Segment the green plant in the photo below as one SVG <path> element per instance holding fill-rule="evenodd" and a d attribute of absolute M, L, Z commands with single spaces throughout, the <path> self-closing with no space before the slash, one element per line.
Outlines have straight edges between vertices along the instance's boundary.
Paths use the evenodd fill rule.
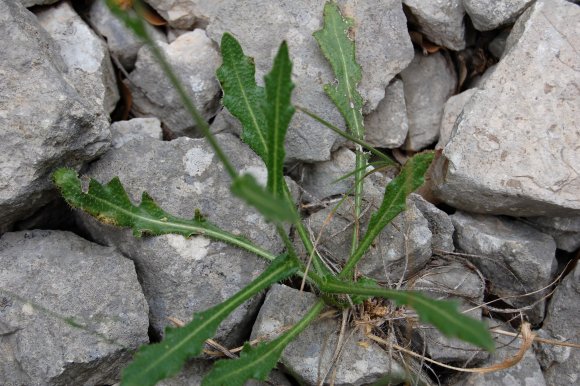
<path fill-rule="evenodd" d="M 247 239 L 229 233 L 212 224 L 198 212 L 193 219 L 179 219 L 161 209 L 148 194 L 144 192 L 139 206 L 132 203 L 117 177 L 104 186 L 92 179 L 85 193 L 75 170 L 59 169 L 54 173 L 53 180 L 69 204 L 85 211 L 103 222 L 132 229 L 136 237 L 173 233 L 185 236 L 202 235 L 243 248 L 271 261 L 269 267 L 250 284 L 228 300 L 194 316 L 191 322 L 180 328 L 167 328 L 163 342 L 141 347 L 132 363 L 124 370 L 122 385 L 152 385 L 179 372 L 186 360 L 201 354 L 205 340 L 212 337 L 221 321 L 246 300 L 274 283 L 294 275 L 299 275 L 321 294 L 320 299 L 301 321 L 274 340 L 252 347 L 247 343 L 238 360 L 218 360 L 202 385 L 243 385 L 248 378 L 264 379 L 276 364 L 285 346 L 315 319 L 327 304 L 338 307 L 348 307 L 352 304 L 344 300 L 346 295 L 356 304 L 370 297 L 382 297 L 414 308 L 422 321 L 431 323 L 446 335 L 459 338 L 492 351 L 494 342 L 483 324 L 458 312 L 455 302 L 432 300 L 417 292 L 392 290 L 380 287 L 372 280 L 354 275 L 356 264 L 362 258 L 382 229 L 405 208 L 406 197 L 423 183 L 423 177 L 433 157 L 431 152 L 417 154 L 406 163 L 399 174 L 386 188 L 381 207 L 372 215 L 367 231 L 361 236 L 358 220 L 353 233 L 351 255 L 341 273 L 335 275 L 327 269 L 316 252 L 294 205 L 283 175 L 285 134 L 295 109 L 292 104 L 291 63 L 286 42 L 282 43 L 263 87 L 256 85 L 253 59 L 245 56 L 240 45 L 232 35 L 224 33 L 221 44 L 223 63 L 216 73 L 224 91 L 223 104 L 243 125 L 242 139 L 263 159 L 268 171 L 267 187 L 262 187 L 249 175 L 239 175 L 210 133 L 208 126 L 197 111 L 187 93 L 158 49 L 147 34 L 141 19 L 123 12 L 108 1 L 111 7 L 149 46 L 182 98 L 184 103 L 232 179 L 231 192 L 259 210 L 277 229 L 286 246 L 286 252 L 278 257 L 255 245 Z M 354 44 L 346 35 L 353 21 L 342 17 L 336 4 L 329 2 L 324 7 L 324 28 L 314 34 L 337 79 L 337 85 L 326 85 L 325 90 L 345 119 L 351 134 L 342 133 L 357 144 L 354 194 L 357 219 L 361 213 L 363 185 L 367 161 L 363 148 L 367 148 L 387 162 L 388 158 L 364 143 L 364 129 L 362 117 L 362 100 L 356 88 L 362 74 L 355 60 Z M 285 221 L 294 226 L 312 261 L 312 270 L 299 258 L 282 226 Z M 334 130 L 338 130 L 312 113 L 306 112 Z"/>

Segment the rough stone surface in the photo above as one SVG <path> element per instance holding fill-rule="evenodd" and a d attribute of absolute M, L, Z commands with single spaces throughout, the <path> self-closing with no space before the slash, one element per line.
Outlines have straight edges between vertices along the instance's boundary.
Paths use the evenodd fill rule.
<path fill-rule="evenodd" d="M 376 240 L 376 245 L 371 247 L 356 267 L 363 274 L 383 282 L 395 283 L 416 273 L 423 268 L 432 255 L 431 245 L 432 237 L 428 222 L 412 200 L 407 200 L 407 211 L 398 215 L 381 233 Z M 335 262 L 345 263 L 348 255 L 352 238 L 353 214 L 352 200 L 346 200 L 337 211 L 331 221 L 322 228 L 325 221 L 333 209 L 332 207 L 325 208 L 311 215 L 307 221 L 316 238 L 322 232 L 319 243 L 320 249 L 326 257 Z M 361 220 L 361 235 L 366 231 L 370 215 L 382 204 L 378 196 L 372 196 L 367 194 L 364 201 L 363 208 L 367 211 Z M 370 209 L 366 210 L 368 205 L 373 205 Z"/>
<path fill-rule="evenodd" d="M 454 239 L 457 248 L 462 251 L 477 256 L 468 258 L 484 275 L 490 282 L 490 292 L 504 298 L 505 302 L 516 307 L 530 306 L 538 301 L 536 305 L 530 309 L 524 311 L 534 325 L 542 321 L 544 312 L 544 301 L 539 300 L 546 294 L 547 290 L 538 292 L 532 295 L 523 297 L 516 296 L 542 289 L 549 284 L 554 277 L 558 265 L 555 256 L 556 244 L 552 237 L 540 232 L 529 226 L 508 218 L 457 212 L 450 216 L 456 231 Z"/>
<path fill-rule="evenodd" d="M 465 39 L 465 25 L 463 21 L 465 15 L 465 11 L 461 0 L 403 0 L 403 3 L 409 8 L 416 19 L 422 33 L 430 40 L 435 43 L 457 51 L 464 49 L 466 44 Z"/>
<path fill-rule="evenodd" d="M 106 38 L 108 48 L 111 55 L 116 57 L 123 66 L 125 70 L 130 71 L 134 68 L 135 63 L 139 49 L 144 45 L 129 29 L 124 26 L 123 22 L 114 16 L 103 1 L 94 1 L 89 11 L 88 15 L 92 25 L 100 34 Z M 167 42 L 165 36 L 156 29 L 147 24 L 148 33 L 157 41 Z"/>
<path fill-rule="evenodd" d="M 515 365 L 504 370 L 482 374 L 469 374 L 460 384 L 464 386 L 552 386 L 552 384 L 547 383 L 543 375 L 539 364 L 532 350 L 528 350 L 520 361 Z M 506 359 L 514 357 L 518 353 L 520 340 L 509 336 L 501 335 L 495 335 L 497 351 L 491 355 L 484 363 L 480 364 L 481 367 L 485 367 L 500 363 Z M 500 328 L 504 330 L 512 330 L 507 326 L 501 323 Z M 488 325 L 494 327 L 497 323 L 489 321 Z"/>
<path fill-rule="evenodd" d="M 203 25 L 207 24 L 208 18 L 217 16 L 217 9 L 224 3 L 228 3 L 231 7 L 231 3 L 223 0 L 212 1 L 198 0 L 148 0 L 147 3 L 151 5 L 164 19 L 168 21 L 169 25 L 177 29 L 190 29 L 194 26 Z"/>
<path fill-rule="evenodd" d="M 120 371 L 131 359 L 133 350 L 148 342 L 147 304 L 140 287 L 133 263 L 112 248 L 97 245 L 68 232 L 35 230 L 4 234 L 0 239 L 0 328 L 6 327 L 8 331 L 0 333 L 0 378 L 3 385 L 9 386 L 32 385 L 79 385 L 112 384 L 120 378 Z M 68 318 L 82 327 L 74 327 Z"/>
<path fill-rule="evenodd" d="M 112 145 L 114 148 L 118 148 L 122 146 L 126 143 L 133 140 L 148 137 L 154 138 L 162 141 L 163 134 L 159 119 L 155 118 L 134 118 L 130 120 L 114 122 L 110 127 L 112 138 Z"/>
<path fill-rule="evenodd" d="M 573 252 L 579 248 L 580 248 L 580 217 L 576 216 L 577 217 L 533 217 L 521 219 L 526 223 L 536 228 L 542 232 L 550 235 L 555 239 L 557 247 L 568 252 Z"/>
<path fill-rule="evenodd" d="M 455 124 L 463 109 L 463 108 L 477 90 L 478 89 L 472 88 L 449 98 L 445 104 L 441 121 L 441 124 L 439 140 L 436 145 L 436 149 L 443 149 L 448 142 L 452 135 Z"/>
<path fill-rule="evenodd" d="M 428 266 L 407 284 L 407 289 L 420 291 L 434 299 L 459 300 L 460 304 L 459 308 L 460 312 L 472 309 L 473 307 L 482 303 L 485 289 L 485 283 L 480 276 L 463 263 L 457 260 L 439 258 L 430 262 Z M 459 363 L 469 361 L 485 359 L 487 356 L 483 351 L 474 356 L 476 347 L 458 339 L 446 337 L 431 325 L 421 324 L 414 330 L 419 341 L 419 352 L 423 351 L 423 344 L 425 344 L 426 352 L 432 359 L 446 363 Z M 481 307 L 466 313 L 470 317 L 481 320 Z"/>
<path fill-rule="evenodd" d="M 402 80 L 395 78 L 387 88 L 385 92 L 385 97 L 379 104 L 376 110 L 369 114 L 365 118 L 365 141 L 376 147 L 387 148 L 395 148 L 399 147 L 403 144 L 408 132 L 408 123 L 403 84 Z"/>
<path fill-rule="evenodd" d="M 580 8 L 572 3 L 556 0 L 540 1 L 533 4 L 518 20 L 508 40 L 506 51 L 490 77 L 483 85 L 483 90 L 476 92 L 465 106 L 462 115 L 457 119 L 455 134 L 444 150 L 434 169 L 435 193 L 449 205 L 474 212 L 520 216 L 571 216 L 580 214 L 580 169 L 580 154 L 576 145 L 580 143 L 579 108 L 580 92 L 578 86 L 580 27 Z"/>
<path fill-rule="evenodd" d="M 104 152 L 109 146 L 108 119 L 95 111 L 84 98 L 62 74 L 68 70 L 56 44 L 38 23 L 36 17 L 17 2 L 4 0 L 0 5 L 0 50 L 0 137 L 0 233 L 8 229 L 11 223 L 26 216 L 51 200 L 54 196 L 53 186 L 49 177 L 54 168 L 66 165 L 78 168 L 85 161 L 93 159 Z"/>
<path fill-rule="evenodd" d="M 232 233 L 244 235 L 262 247 L 275 253 L 280 251 L 281 243 L 273 226 L 269 224 L 256 212 L 231 195 L 229 177 L 204 139 L 192 139 L 184 137 L 168 142 L 146 138 L 130 141 L 120 148 L 111 150 L 88 170 L 88 175 L 103 183 L 118 175 L 135 203 L 146 190 L 166 212 L 185 218 L 193 218 L 196 208 L 214 224 Z M 171 316 L 188 323 L 194 312 L 204 310 L 230 297 L 260 274 L 267 264 L 264 260 L 239 248 L 198 236 L 187 239 L 181 236 L 169 235 L 136 239 L 129 230 L 121 230 L 104 225 L 83 214 L 81 219 L 94 238 L 103 244 L 114 245 L 135 262 L 150 309 L 150 322 L 155 331 L 161 333 Z M 260 159 L 246 146 L 232 135 L 217 135 L 217 140 L 238 171 L 252 173 L 263 184 L 266 180 L 266 170 Z M 257 296 L 239 308 L 221 324 L 215 339 L 227 347 L 239 344 L 261 300 Z"/>
<path fill-rule="evenodd" d="M 58 1 L 59 0 L 19 0 L 20 3 L 26 7 L 31 7 L 37 5 L 47 5 L 52 4 Z"/>
<path fill-rule="evenodd" d="M 103 110 L 102 114 L 107 115 L 113 111 L 119 98 L 119 94 L 112 65 L 106 45 L 81 18 L 68 2 L 62 2 L 57 5 L 43 9 L 36 14 L 40 24 L 56 42 L 67 68 L 67 75 L 74 86 L 85 100 L 89 106 L 98 106 Z"/>
<path fill-rule="evenodd" d="M 420 51 L 415 51 L 415 56 L 412 62 L 401 74 L 403 80 L 409 127 L 407 139 L 404 146 L 409 150 L 420 150 L 436 141 L 439 135 L 444 105 L 447 100 L 454 92 L 457 81 L 456 75 L 452 66 L 439 51 L 426 57 Z"/>
<path fill-rule="evenodd" d="M 209 14 L 207 32 L 214 41 L 219 42 L 223 33 L 228 30 L 239 40 L 246 54 L 255 58 L 257 70 L 256 74 L 259 84 L 271 67 L 273 58 L 280 44 L 284 39 L 288 42 L 293 63 L 293 79 L 296 84 L 293 94 L 294 103 L 312 110 L 334 124 L 343 127 L 343 119 L 323 90 L 323 85 L 334 81 L 334 76 L 311 33 L 322 28 L 322 12 L 325 1 L 300 0 L 283 2 L 272 2 L 267 0 L 253 1 L 238 1 L 235 7 L 226 1 L 215 4 L 216 12 Z M 406 29 L 406 21 L 400 0 L 374 0 L 368 1 L 340 0 L 339 5 L 358 21 L 355 28 L 357 59 L 361 65 L 363 76 L 359 89 L 366 102 L 364 113 L 374 110 L 385 95 L 385 90 L 391 79 L 409 64 L 413 54 L 412 45 Z M 303 114 L 295 114 L 287 136 L 286 147 L 288 161 L 316 162 L 330 159 L 331 151 L 337 148 L 337 143 L 343 143 L 338 135 Z M 260 19 L 260 23 L 253 22 Z"/>
<path fill-rule="evenodd" d="M 220 88 L 215 73 L 221 62 L 218 51 L 202 29 L 197 30 L 183 34 L 170 44 L 158 42 L 162 51 L 178 75 L 182 79 L 191 95 L 196 106 L 206 120 L 214 116 L 218 109 Z M 139 51 L 135 69 L 130 74 L 129 81 L 125 82 L 132 92 L 133 100 L 132 111 L 138 116 L 156 116 L 176 135 L 198 136 L 193 120 L 182 104 L 180 97 L 157 63 L 150 50 L 143 46 Z"/>
<path fill-rule="evenodd" d="M 432 235 L 432 240 L 431 244 L 433 252 L 436 252 L 440 254 L 446 252 L 453 252 L 455 248 L 453 242 L 454 228 L 450 218 L 446 213 L 439 209 L 419 195 L 414 193 L 409 195 L 409 200 L 413 202 L 425 218 L 427 220 L 429 229 Z"/>
<path fill-rule="evenodd" d="M 489 31 L 504 25 L 509 24 L 514 22 L 518 16 L 522 14 L 526 8 L 534 0 L 511 0 L 507 1 L 499 0 L 463 0 L 463 5 L 466 11 L 470 16 L 475 28 L 480 31 Z"/>
<path fill-rule="evenodd" d="M 308 327 L 293 341 L 286 348 L 282 354 L 281 363 L 301 381 L 309 385 L 319 384 L 320 379 L 325 376 L 324 386 L 330 384 L 331 374 L 327 376 L 336 345 L 340 328 L 340 322 L 336 319 L 323 319 L 314 322 Z M 391 382 L 398 384 L 406 378 L 405 368 L 395 361 L 391 359 L 387 351 L 371 342 L 365 347 L 357 343 L 365 339 L 362 331 L 347 331 L 345 335 L 345 342 L 342 354 L 337 360 L 334 381 L 334 385 L 341 386 L 351 385 L 355 386 L 371 384 L 389 373 L 392 377 Z M 269 291 L 252 330 L 252 339 L 265 336 L 272 340 L 279 335 L 282 327 L 293 325 L 301 319 L 316 302 L 316 295 L 309 293 L 303 292 L 281 285 L 274 285 Z"/>
<path fill-rule="evenodd" d="M 307 201 L 311 201 L 322 200 L 331 196 L 344 194 L 350 191 L 354 183 L 354 176 L 338 181 L 339 179 L 352 172 L 355 168 L 355 153 L 349 149 L 342 148 L 333 153 L 331 160 L 308 165 L 305 166 L 304 175 L 302 186 L 305 192 L 304 197 Z"/>
<path fill-rule="evenodd" d="M 556 290 L 550 302 L 546 319 L 543 325 L 543 331 L 549 335 L 544 337 L 576 343 L 580 342 L 580 305 L 578 301 L 580 294 L 580 263 L 575 269 L 566 276 Z M 577 384 L 580 380 L 580 352 L 573 348 L 560 346 L 542 345 L 537 344 L 536 348 L 538 357 L 544 371 L 544 376 L 548 385 L 570 385 Z"/>

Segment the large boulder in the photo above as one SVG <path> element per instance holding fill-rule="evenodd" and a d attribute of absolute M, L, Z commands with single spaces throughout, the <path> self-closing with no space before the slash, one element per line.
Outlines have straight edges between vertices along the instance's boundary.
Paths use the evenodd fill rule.
<path fill-rule="evenodd" d="M 183 218 L 193 218 L 195 209 L 199 209 L 208 220 L 226 231 L 245 236 L 260 246 L 275 253 L 280 252 L 282 245 L 274 227 L 230 193 L 231 180 L 205 140 L 184 137 L 168 142 L 147 138 L 133 140 L 116 149 L 111 150 L 88 169 L 88 175 L 102 182 L 107 182 L 115 176 L 119 177 L 135 203 L 143 191 L 147 191 L 164 210 Z M 266 266 L 266 261 L 245 250 L 201 236 L 186 238 L 176 235 L 168 235 L 136 239 L 130 230 L 122 230 L 98 222 L 82 213 L 82 221 L 92 236 L 101 243 L 115 246 L 135 262 L 150 309 L 150 321 L 154 332 L 162 334 L 165 326 L 170 325 L 170 316 L 187 323 L 195 312 L 202 311 L 230 297 L 259 275 Z M 259 181 L 265 184 L 266 170 L 262 162 L 250 149 L 234 136 L 222 134 L 216 138 L 236 169 L 256 176 Z M 260 296 L 256 296 L 236 310 L 219 328 L 216 339 L 226 346 L 239 345 L 260 303 Z"/>
<path fill-rule="evenodd" d="M 435 193 L 449 205 L 473 212 L 522 216 L 570 216 L 580 214 L 580 175 L 578 169 L 580 157 L 577 146 L 580 141 L 578 126 L 580 90 L 577 86 L 580 57 L 580 7 L 564 0 L 540 0 L 535 3 L 519 18 L 509 38 L 502 58 L 489 78 L 467 103 L 455 124 L 451 138 L 434 168 L 433 178 Z"/>
<path fill-rule="evenodd" d="M 134 264 L 113 248 L 97 245 L 68 232 L 32 230 L 4 234 L 0 239 L 0 382 L 7 386 L 34 385 L 82 385 L 111 384 L 119 381 L 121 369 L 128 364 L 135 349 L 148 342 L 148 308 L 136 274 Z"/>
<path fill-rule="evenodd" d="M 88 100 L 82 90 L 77 90 L 68 76 L 69 70 L 58 45 L 39 24 L 36 17 L 18 2 L 10 1 L 0 1 L 0 33 L 3 37 L 0 42 L 0 130 L 0 233 L 8 229 L 13 222 L 26 216 L 51 200 L 55 193 L 49 176 L 56 167 L 66 165 L 78 168 L 86 161 L 94 159 L 105 151 L 110 143 L 107 117 L 92 106 L 93 100 Z"/>

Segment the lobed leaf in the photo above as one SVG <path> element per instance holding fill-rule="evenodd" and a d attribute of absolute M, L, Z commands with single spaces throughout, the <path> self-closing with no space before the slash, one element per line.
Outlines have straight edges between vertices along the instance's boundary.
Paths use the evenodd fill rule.
<path fill-rule="evenodd" d="M 268 171 L 268 190 L 274 195 L 280 198 L 284 198 L 284 178 L 283 169 L 285 157 L 284 144 L 286 132 L 295 110 L 291 103 L 291 94 L 294 86 L 291 80 L 292 66 L 289 56 L 287 43 L 283 41 L 275 58 L 271 72 L 265 76 L 265 101 L 263 107 L 267 123 L 268 155 L 267 165 Z"/>
<path fill-rule="evenodd" d="M 248 204 L 255 208 L 267 219 L 276 222 L 285 222 L 283 221 L 294 222 L 297 220 L 298 216 L 291 203 L 284 198 L 280 198 L 275 196 L 261 186 L 251 174 L 244 174 L 235 178 L 231 186 L 232 193 L 242 199 Z"/>
<path fill-rule="evenodd" d="M 399 175 L 390 182 L 386 188 L 382 203 L 377 212 L 372 215 L 369 222 L 367 230 L 358 247 L 348 261 L 339 277 L 346 277 L 354 268 L 354 267 L 386 225 L 405 209 L 407 196 L 422 185 L 424 182 L 424 176 L 434 156 L 433 152 L 420 153 L 409 159 L 402 169 Z"/>
<path fill-rule="evenodd" d="M 256 348 L 252 348 L 249 344 L 245 345 L 239 359 L 231 360 L 219 360 L 214 366 L 211 372 L 206 376 L 202 382 L 202 386 L 243 386 L 247 380 L 252 379 L 265 380 L 269 373 L 276 365 L 284 349 L 300 332 L 304 330 L 315 317 L 321 312 L 324 307 L 324 301 L 318 301 L 300 321 L 289 330 L 277 338 L 269 342 L 260 344 Z"/>
<path fill-rule="evenodd" d="M 174 375 L 180 371 L 186 361 L 190 358 L 199 355 L 202 351 L 205 340 L 211 338 L 215 333 L 220 323 L 233 311 L 244 302 L 260 291 L 265 289 L 272 284 L 292 275 L 298 267 L 295 261 L 284 254 L 279 257 L 259 276 L 246 287 L 224 302 L 205 311 L 195 314 L 192 321 L 183 327 L 179 328 L 166 328 L 166 338 L 160 343 L 144 346 L 136 353 L 134 361 L 122 372 L 122 386 L 145 386 L 154 385 L 158 381 Z"/>
<path fill-rule="evenodd" d="M 242 123 L 243 128 L 241 138 L 246 143 L 267 163 L 268 159 L 268 137 L 266 119 L 262 106 L 266 94 L 262 87 L 257 86 L 255 78 L 255 67 L 253 58 L 245 56 L 241 46 L 237 40 L 229 33 L 223 33 L 220 46 L 222 58 L 222 64 L 218 69 L 216 74 L 224 93 L 222 104 Z"/>
<path fill-rule="evenodd" d="M 324 27 L 313 34 L 319 45 L 324 55 L 330 63 L 338 83 L 325 85 L 324 89 L 342 114 L 348 126 L 355 137 L 361 141 L 364 137 L 364 130 L 362 112 L 363 100 L 357 90 L 357 85 L 362 78 L 361 69 L 355 59 L 355 49 L 354 42 L 348 38 L 348 31 L 353 25 L 353 20 L 342 16 L 338 7 L 335 3 L 327 2 L 324 8 Z"/>
<path fill-rule="evenodd" d="M 459 312 L 457 302 L 432 299 L 414 291 L 393 290 L 370 286 L 368 281 L 362 284 L 341 281 L 331 276 L 327 276 L 320 290 L 331 293 L 338 293 L 371 297 L 381 297 L 394 300 L 400 305 L 406 305 L 412 307 L 417 313 L 421 321 L 431 324 L 448 337 L 455 337 L 483 348 L 489 351 L 494 351 L 494 342 L 487 328 L 483 322 L 474 319 Z"/>
<path fill-rule="evenodd" d="M 89 188 L 87 192 L 83 192 L 81 182 L 76 172 L 71 169 L 62 168 L 55 171 L 53 175 L 53 181 L 60 191 L 64 199 L 73 207 L 81 209 L 102 222 L 112 225 L 131 228 L 135 237 L 140 237 L 144 234 L 153 235 L 176 234 L 188 237 L 195 235 L 202 235 L 232 244 L 250 251 L 262 257 L 272 260 L 274 256 L 251 243 L 249 240 L 222 230 L 201 217 L 198 212 L 192 220 L 181 219 L 166 212 L 158 206 L 145 191 L 142 195 L 142 200 L 139 206 L 134 205 L 131 201 L 119 179 L 115 177 L 106 186 L 91 178 Z"/>

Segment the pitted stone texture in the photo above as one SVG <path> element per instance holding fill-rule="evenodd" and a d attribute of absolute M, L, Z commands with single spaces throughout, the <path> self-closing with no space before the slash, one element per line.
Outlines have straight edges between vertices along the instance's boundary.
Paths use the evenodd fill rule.
<path fill-rule="evenodd" d="M 459 312 L 470 310 L 466 315 L 481 321 L 481 308 L 473 308 L 482 303 L 485 289 L 485 281 L 476 273 L 466 265 L 458 260 L 454 261 L 446 258 L 439 258 L 430 262 L 428 266 L 407 283 L 407 289 L 422 292 L 426 295 L 435 299 L 459 300 Z M 446 363 L 455 363 L 479 361 L 488 357 L 483 351 L 476 354 L 474 346 L 458 339 L 446 337 L 431 325 L 421 324 L 414 331 L 418 341 L 420 353 L 425 343 L 426 354 L 435 360 Z"/>
<path fill-rule="evenodd" d="M 501 26 L 515 22 L 518 16 L 522 14 L 526 8 L 534 0 L 511 0 L 507 1 L 503 0 L 463 0 L 463 5 L 466 11 L 470 16 L 475 28 L 480 31 L 487 31 L 495 29 Z"/>
<path fill-rule="evenodd" d="M 142 41 L 134 35 L 132 31 L 125 26 L 122 21 L 115 17 L 111 12 L 104 1 L 94 1 L 89 11 L 88 15 L 92 25 L 100 34 L 106 38 L 106 43 L 111 55 L 117 57 L 125 70 L 131 71 L 134 67 L 138 52 L 143 45 Z M 146 27 L 149 34 L 157 41 L 167 42 L 164 34 L 147 24 Z"/>
<path fill-rule="evenodd" d="M 384 376 L 390 375 L 392 384 L 398 384 L 407 378 L 405 367 L 390 358 L 388 351 L 371 342 L 367 346 L 359 345 L 358 341 L 366 341 L 361 331 L 346 331 L 344 346 L 336 364 L 336 371 L 334 376 L 329 372 L 340 329 L 340 321 L 335 318 L 314 321 L 286 347 L 281 356 L 281 363 L 302 382 L 308 385 L 317 385 L 326 374 L 324 385 L 329 385 L 332 378 L 337 386 L 351 385 L 355 386 L 372 384 Z M 313 294 L 299 291 L 276 283 L 269 291 L 252 330 L 252 339 L 265 336 L 269 339 L 275 339 L 281 332 L 281 328 L 297 323 L 316 302 L 317 297 Z M 424 375 L 419 374 L 418 385 L 424 385 L 421 381 Z"/>
<path fill-rule="evenodd" d="M 439 140 L 436 145 L 436 149 L 443 149 L 452 136 L 456 121 L 462 112 L 463 108 L 477 90 L 478 89 L 472 88 L 449 98 L 445 104 L 441 121 L 441 124 Z"/>
<path fill-rule="evenodd" d="M 363 274 L 372 278 L 383 282 L 396 283 L 403 278 L 411 276 L 423 268 L 432 255 L 431 245 L 432 237 L 428 222 L 412 200 L 407 200 L 407 211 L 400 214 L 388 225 L 384 229 L 376 239 L 375 245 L 370 247 L 366 254 L 357 265 L 357 269 Z M 320 233 L 319 248 L 327 258 L 338 263 L 346 263 L 350 249 L 354 220 L 352 215 L 353 211 L 353 200 L 345 200 L 327 224 L 324 223 L 333 210 L 333 207 L 327 207 L 311 215 L 306 222 L 311 229 L 317 239 Z M 370 215 L 375 212 L 382 202 L 379 196 L 365 194 L 363 208 L 366 212 L 360 221 L 362 235 L 366 232 Z M 367 210 L 368 205 L 373 206 Z"/>
<path fill-rule="evenodd" d="M 404 142 L 408 132 L 408 123 L 403 84 L 402 80 L 395 78 L 387 88 L 385 92 L 385 97 L 379 104 L 376 110 L 369 114 L 365 118 L 365 141 L 376 147 L 387 148 L 396 148 L 401 146 Z"/>
<path fill-rule="evenodd" d="M 444 156 L 435 163 L 433 179 L 436 194 L 449 205 L 473 212 L 519 216 L 572 216 L 580 214 L 580 169 L 580 153 L 577 146 L 580 142 L 578 74 L 580 67 L 580 7 L 562 0 L 539 1 L 533 4 L 520 18 L 514 27 L 507 43 L 506 51 L 490 77 L 463 108 L 463 114 L 457 119 L 455 133 L 443 152 Z"/>
<path fill-rule="evenodd" d="M 293 80 L 296 85 L 293 94 L 294 103 L 313 111 L 328 121 L 340 127 L 344 126 L 342 117 L 323 90 L 323 85 L 333 82 L 335 77 L 312 35 L 314 31 L 321 29 L 324 1 L 301 0 L 278 2 L 266 0 L 243 1 L 223 1 L 216 5 L 215 17 L 210 16 L 207 33 L 214 41 L 219 42 L 223 33 L 229 31 L 239 40 L 246 54 L 255 58 L 257 80 L 261 85 L 264 74 L 269 71 L 280 43 L 284 40 L 288 42 L 293 63 Z M 363 77 L 358 89 L 366 102 L 364 112 L 368 113 L 376 108 L 385 95 L 385 89 L 393 77 L 409 64 L 413 55 L 412 45 L 406 28 L 406 21 L 400 0 L 372 0 L 366 1 L 342 0 L 337 3 L 345 12 L 356 20 L 355 32 L 357 61 L 361 64 Z M 295 114 L 286 138 L 286 152 L 288 161 L 318 162 L 330 159 L 331 153 L 342 142 L 341 138 L 324 126 L 303 114 Z"/>
<path fill-rule="evenodd" d="M 551 384 L 546 382 L 542 373 L 539 363 L 532 350 L 527 350 L 522 359 L 515 365 L 506 369 L 498 371 L 481 374 L 470 374 L 459 384 L 463 386 L 555 386 L 558 384 Z M 479 365 L 482 367 L 488 367 L 502 362 L 517 355 L 520 347 L 521 341 L 510 336 L 500 335 L 495 335 L 496 345 L 496 352 L 490 355 L 489 359 Z M 504 330 L 510 331 L 509 325 L 501 324 L 499 327 Z M 497 324 L 488 320 L 488 325 L 493 327 Z"/>
<path fill-rule="evenodd" d="M 557 288 L 550 302 L 548 309 L 547 316 L 542 329 L 547 334 L 547 338 L 577 343 L 580 341 L 580 305 L 578 301 L 580 297 L 580 264 L 577 264 L 576 268 L 567 275 Z M 537 345 L 537 354 L 544 371 L 544 376 L 548 385 L 570 385 L 577 384 L 580 380 L 580 352 L 576 349 L 570 347 L 543 345 Z"/>
<path fill-rule="evenodd" d="M 523 218 L 522 221 L 543 232 L 550 235 L 555 239 L 557 247 L 568 252 L 573 252 L 579 248 L 580 248 L 580 216 L 574 217 L 537 217 Z"/>
<path fill-rule="evenodd" d="M 475 256 L 468 258 L 483 274 L 490 282 L 490 292 L 504 298 L 505 302 L 516 307 L 530 306 L 536 302 L 535 306 L 524 312 L 533 324 L 537 324 L 542 321 L 544 312 L 544 301 L 540 300 L 548 291 L 547 289 L 525 297 L 517 296 L 540 290 L 545 287 L 553 280 L 557 267 L 557 262 L 555 257 L 556 243 L 552 237 L 518 221 L 504 217 L 470 214 L 459 211 L 450 216 L 456 231 L 454 238 L 456 246 L 459 250 Z"/>
<path fill-rule="evenodd" d="M 169 44 L 158 42 L 160 48 L 190 93 L 196 106 L 206 120 L 214 116 L 218 110 L 220 89 L 215 73 L 221 62 L 219 54 L 213 43 L 200 28 L 194 31 L 185 33 Z M 129 80 L 124 81 L 132 92 L 133 100 L 132 111 L 138 116 L 156 116 L 175 134 L 179 136 L 199 136 L 195 129 L 195 124 L 192 118 L 183 106 L 179 95 L 160 67 L 148 48 L 142 47 L 139 51 L 135 68 L 130 74 Z"/>
<path fill-rule="evenodd" d="M 354 176 L 344 179 L 340 179 L 350 173 L 355 169 L 356 156 L 353 150 L 342 148 L 333 153 L 331 160 L 312 164 L 305 166 L 303 183 L 304 193 L 304 198 L 308 201 L 314 201 L 321 200 L 336 195 L 344 194 L 350 191 L 354 183 Z"/>
<path fill-rule="evenodd" d="M 106 45 L 81 18 L 68 2 L 62 2 L 57 5 L 40 10 L 36 15 L 40 24 L 56 42 L 67 68 L 67 76 L 89 106 L 93 105 L 101 107 L 97 112 L 105 116 L 113 111 L 119 98 L 115 75 Z"/>
<path fill-rule="evenodd" d="M 457 82 L 455 71 L 452 66 L 439 51 L 426 57 L 420 51 L 415 51 L 415 56 L 412 62 L 401 74 L 403 80 L 409 127 L 407 139 L 404 145 L 406 149 L 416 151 L 422 149 L 436 141 L 439 137 L 442 116 L 445 103 L 455 90 Z"/>
<path fill-rule="evenodd" d="M 150 138 L 130 141 L 120 148 L 111 150 L 88 170 L 88 175 L 102 182 L 107 182 L 115 176 L 119 177 L 134 202 L 139 200 L 142 192 L 147 191 L 165 211 L 183 218 L 193 218 L 196 207 L 210 222 L 227 231 L 244 236 L 273 253 L 279 253 L 282 245 L 273 226 L 265 221 L 259 214 L 229 193 L 231 180 L 204 139 L 192 139 L 184 137 L 167 143 Z M 182 236 L 170 235 L 137 239 L 127 230 L 121 230 L 104 225 L 81 213 L 82 220 L 94 238 L 102 243 L 115 246 L 135 262 L 150 308 L 151 325 L 160 334 L 169 323 L 167 317 L 174 317 L 185 322 L 191 320 L 192 313 L 206 309 L 230 297 L 259 275 L 266 266 L 266 262 L 257 256 L 236 247 L 201 236 L 196 236 L 186 239 Z M 217 135 L 216 139 L 237 170 L 253 174 L 260 183 L 266 184 L 267 173 L 262 161 L 233 135 Z M 261 300 L 259 295 L 239 308 L 220 325 L 216 339 L 227 347 L 239 344 Z"/>
<path fill-rule="evenodd" d="M 408 199 L 412 201 L 416 206 L 428 222 L 428 226 L 432 236 L 431 246 L 434 253 L 441 254 L 447 252 L 453 252 L 455 248 L 453 242 L 454 227 L 448 215 L 444 212 L 433 205 L 418 194 L 413 193 L 410 194 Z"/>
<path fill-rule="evenodd" d="M 135 349 L 148 342 L 148 309 L 135 272 L 134 264 L 113 248 L 97 245 L 68 232 L 35 230 L 4 234 L 0 239 L 0 329 L 4 326 L 9 328 L 0 334 L 0 383 L 7 386 L 34 385 L 84 385 L 111 384 L 119 380 L 121 369 L 128 364 Z"/>
<path fill-rule="evenodd" d="M 163 136 L 162 129 L 160 125 L 160 121 L 156 118 L 134 118 L 130 120 L 114 122 L 110 128 L 112 136 L 112 145 L 114 148 L 118 148 L 130 141 L 147 137 L 156 138 L 154 139 L 162 140 Z"/>
<path fill-rule="evenodd" d="M 403 0 L 403 3 L 408 7 L 417 20 L 421 31 L 428 39 L 436 44 L 458 51 L 464 49 L 466 44 L 465 37 L 465 25 L 463 21 L 465 15 L 465 11 L 461 0 Z"/>
<path fill-rule="evenodd" d="M 0 233 L 8 229 L 12 223 L 29 215 L 54 197 L 54 189 L 49 175 L 57 167 L 66 165 L 78 168 L 86 161 L 93 159 L 103 153 L 109 146 L 109 125 L 106 117 L 98 113 L 66 77 L 67 67 L 55 42 L 38 23 L 37 18 L 16 1 L 2 1 L 0 8 L 0 62 Z"/>

